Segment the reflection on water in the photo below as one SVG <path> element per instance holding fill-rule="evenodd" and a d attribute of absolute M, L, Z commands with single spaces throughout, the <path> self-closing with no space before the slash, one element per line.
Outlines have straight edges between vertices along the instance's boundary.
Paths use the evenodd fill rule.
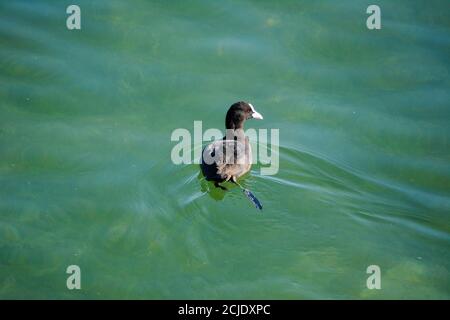
<path fill-rule="evenodd" d="M 65 27 L 65 5 L 50 1 L 1 1 L 0 7 L 0 298 L 208 298 L 212 299 L 393 298 L 450 298 L 450 227 L 449 84 L 450 28 L 445 1 L 378 1 L 382 11 L 382 30 L 370 32 L 365 26 L 365 5 L 352 1 L 234 1 L 137 1 L 77 2 L 82 12 L 82 31 L 68 31 Z M 190 128 L 197 119 L 211 127 L 222 127 L 228 106 L 239 99 L 251 102 L 265 116 L 263 121 L 250 123 L 254 129 L 280 129 L 279 172 L 271 176 L 261 175 L 259 162 L 241 182 L 264 204 L 264 211 L 256 210 L 237 186 L 225 184 L 229 191 L 220 190 L 201 176 L 199 165 L 174 165 L 170 160 L 171 134 L 175 128 Z M 67 265 L 78 264 L 83 274 L 80 292 L 65 289 Z M 366 289 L 366 267 L 375 264 L 381 266 L 382 290 Z"/>
<path fill-rule="evenodd" d="M 203 193 L 207 193 L 212 199 L 217 200 L 223 200 L 226 194 L 226 190 L 224 190 L 218 187 L 216 187 L 212 181 L 207 181 L 203 175 L 200 170 L 200 172 L 198 178 L 198 179 L 200 183 L 201 190 Z"/>

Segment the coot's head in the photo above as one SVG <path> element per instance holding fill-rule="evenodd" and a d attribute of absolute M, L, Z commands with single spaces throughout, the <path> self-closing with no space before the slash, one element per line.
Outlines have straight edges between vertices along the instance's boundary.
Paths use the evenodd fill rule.
<path fill-rule="evenodd" d="M 263 119 L 262 115 L 256 111 L 252 104 L 245 102 L 241 101 L 233 104 L 229 109 L 226 116 L 226 129 L 242 129 L 244 121 L 251 118 L 256 119 Z"/>

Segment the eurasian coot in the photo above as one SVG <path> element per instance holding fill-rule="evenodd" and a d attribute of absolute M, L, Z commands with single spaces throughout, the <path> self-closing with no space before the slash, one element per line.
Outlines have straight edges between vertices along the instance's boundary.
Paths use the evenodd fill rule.
<path fill-rule="evenodd" d="M 214 181 L 215 186 L 227 191 L 227 189 L 219 184 L 222 182 L 230 181 L 242 188 L 246 196 L 254 203 L 257 208 L 262 209 L 261 204 L 251 192 L 240 185 L 237 180 L 251 169 L 252 161 L 252 152 L 248 137 L 244 135 L 244 121 L 250 119 L 263 119 L 262 115 L 256 111 L 252 104 L 241 101 L 233 104 L 229 109 L 226 115 L 225 124 L 227 129 L 225 137 L 221 140 L 215 141 L 207 146 L 202 152 L 201 169 L 206 179 L 210 181 Z"/>

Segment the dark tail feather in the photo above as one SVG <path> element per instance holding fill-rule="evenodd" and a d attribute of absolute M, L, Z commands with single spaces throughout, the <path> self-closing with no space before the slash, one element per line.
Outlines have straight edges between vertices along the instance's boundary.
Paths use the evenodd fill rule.
<path fill-rule="evenodd" d="M 243 188 L 243 192 L 246 196 L 255 206 L 257 208 L 260 210 L 262 210 L 262 206 L 260 202 L 256 197 L 250 190 Z"/>

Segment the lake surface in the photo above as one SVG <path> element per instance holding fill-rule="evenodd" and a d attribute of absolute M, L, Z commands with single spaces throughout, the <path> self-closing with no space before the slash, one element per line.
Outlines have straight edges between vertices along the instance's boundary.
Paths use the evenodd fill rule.
<path fill-rule="evenodd" d="M 450 25 L 448 1 L 376 1 L 381 8 L 382 30 L 368 30 L 366 25 L 368 1 L 75 1 L 81 8 L 81 30 L 66 29 L 68 1 L 17 1 L 0 2 L 0 298 L 65 299 L 236 299 L 371 299 L 450 298 Z M 240 183 L 252 190 L 265 207 L 260 213 L 236 187 L 227 192 L 216 190 L 199 175 L 199 165 L 173 165 L 170 155 L 175 143 L 169 138 L 176 127 L 193 131 L 194 120 L 203 120 L 203 128 L 223 128 L 227 108 L 238 100 L 250 101 L 264 117 L 263 121 L 248 120 L 246 128 L 279 129 L 279 172 L 271 176 L 261 175 L 259 162 Z M 81 267 L 81 290 L 67 290 L 68 265 Z M 381 290 L 369 290 L 366 286 L 369 265 L 380 266 Z"/>

